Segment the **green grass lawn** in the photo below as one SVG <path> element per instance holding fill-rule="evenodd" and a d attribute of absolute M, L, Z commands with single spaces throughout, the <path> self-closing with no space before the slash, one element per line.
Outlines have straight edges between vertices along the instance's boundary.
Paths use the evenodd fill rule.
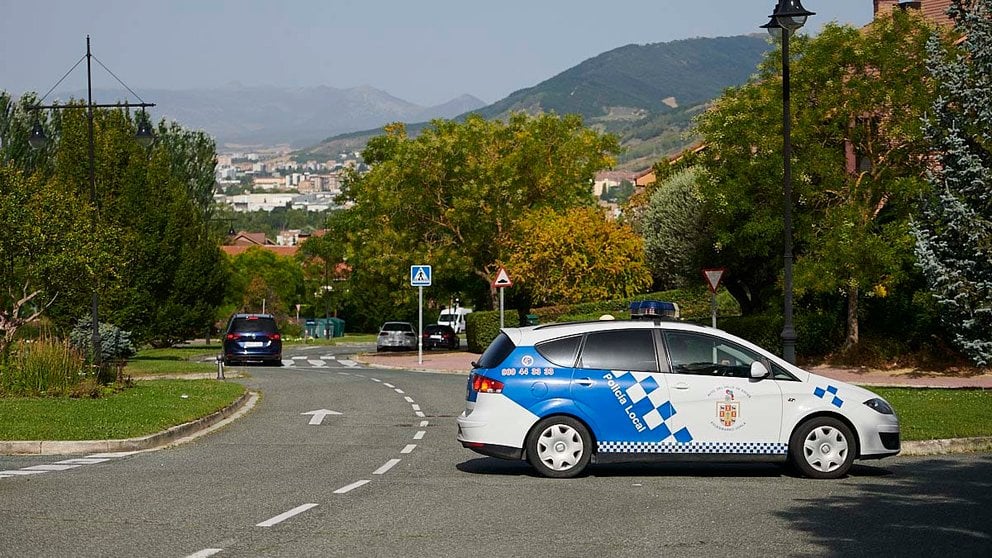
<path fill-rule="evenodd" d="M 222 349 L 220 345 L 196 345 L 158 349 L 150 348 L 143 349 L 128 360 L 124 373 L 136 377 L 161 374 L 178 374 L 207 373 L 216 371 L 216 365 L 213 361 L 207 362 L 201 362 L 207 358 L 212 359 L 218 355 Z"/>
<path fill-rule="evenodd" d="M 138 382 L 136 386 L 113 395 L 97 399 L 45 398 L 0 398 L 0 440 L 81 440 L 130 438 L 152 434 L 173 426 L 203 417 L 229 405 L 244 393 L 245 387 L 237 383 L 212 380 L 151 380 Z"/>
<path fill-rule="evenodd" d="M 940 389 L 868 387 L 874 392 L 880 395 L 892 404 L 900 420 L 901 436 L 902 440 L 921 440 L 992 436 L 992 423 L 989 419 L 989 409 L 992 409 L 992 390 L 970 389 Z"/>

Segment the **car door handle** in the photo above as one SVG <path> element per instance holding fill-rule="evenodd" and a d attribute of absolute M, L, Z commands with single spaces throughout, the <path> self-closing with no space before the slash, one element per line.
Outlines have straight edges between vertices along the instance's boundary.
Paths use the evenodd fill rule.
<path fill-rule="evenodd" d="M 587 378 L 582 378 L 577 380 L 574 382 L 582 386 L 587 387 L 592 386 L 594 382 L 591 379 Z"/>
<path fill-rule="evenodd" d="M 689 384 L 684 382 L 681 382 L 673 385 L 674 388 L 680 390 L 686 390 L 690 388 Z"/>

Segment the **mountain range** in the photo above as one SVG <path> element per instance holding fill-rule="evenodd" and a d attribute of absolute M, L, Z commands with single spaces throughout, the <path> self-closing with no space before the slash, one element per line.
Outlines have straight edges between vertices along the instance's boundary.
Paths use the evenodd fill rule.
<path fill-rule="evenodd" d="M 680 150 L 694 140 L 685 134 L 693 117 L 726 88 L 745 83 L 772 46 L 764 35 L 744 35 L 731 37 L 699 38 L 644 45 L 627 45 L 600 54 L 531 87 L 521 89 L 490 105 L 467 94 L 435 107 L 422 107 L 369 86 L 341 89 L 325 86 L 302 88 L 250 87 L 235 83 L 220 88 L 180 90 L 141 90 L 145 101 L 156 103 L 152 117 L 179 121 L 186 128 L 201 129 L 212 135 L 222 150 L 289 144 L 297 160 L 330 159 L 342 152 L 357 151 L 388 122 L 406 122 L 409 134 L 416 134 L 434 118 L 457 119 L 474 112 L 488 118 L 503 118 L 514 111 L 581 114 L 587 125 L 618 135 L 624 148 L 620 168 L 644 168 L 660 156 Z M 95 91 L 95 102 L 109 102 L 124 97 L 118 90 Z M 73 91 L 69 96 L 81 98 L 85 93 Z"/>
<path fill-rule="evenodd" d="M 772 47 L 765 35 L 744 35 L 731 37 L 689 39 L 663 43 L 623 46 L 591 58 L 532 87 L 520 90 L 490 105 L 468 110 L 489 118 L 503 118 L 512 112 L 548 112 L 581 114 L 587 125 L 618 135 L 625 150 L 620 159 L 620 168 L 639 169 L 646 167 L 663 155 L 679 151 L 695 141 L 685 134 L 694 116 L 727 88 L 745 83 Z M 360 149 L 369 138 L 382 133 L 382 127 L 330 137 L 317 145 L 295 153 L 298 160 L 327 158 L 336 153 Z M 407 131 L 416 135 L 427 123 L 408 123 Z"/>

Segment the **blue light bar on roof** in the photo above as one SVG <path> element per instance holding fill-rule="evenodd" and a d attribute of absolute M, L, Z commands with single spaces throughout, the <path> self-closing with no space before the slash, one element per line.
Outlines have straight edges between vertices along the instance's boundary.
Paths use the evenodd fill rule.
<path fill-rule="evenodd" d="M 678 319 L 680 316 L 679 306 L 673 302 L 648 300 L 643 301 L 634 301 L 630 303 L 630 311 L 631 319 L 650 319 L 661 318 Z"/>

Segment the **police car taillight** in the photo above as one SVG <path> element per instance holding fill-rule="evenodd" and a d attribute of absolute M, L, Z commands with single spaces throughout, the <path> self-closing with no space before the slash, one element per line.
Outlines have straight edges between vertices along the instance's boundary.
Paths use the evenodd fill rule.
<path fill-rule="evenodd" d="M 473 378 L 473 390 L 480 393 L 501 393 L 504 387 L 503 382 L 491 379 L 481 375 L 476 374 Z"/>

